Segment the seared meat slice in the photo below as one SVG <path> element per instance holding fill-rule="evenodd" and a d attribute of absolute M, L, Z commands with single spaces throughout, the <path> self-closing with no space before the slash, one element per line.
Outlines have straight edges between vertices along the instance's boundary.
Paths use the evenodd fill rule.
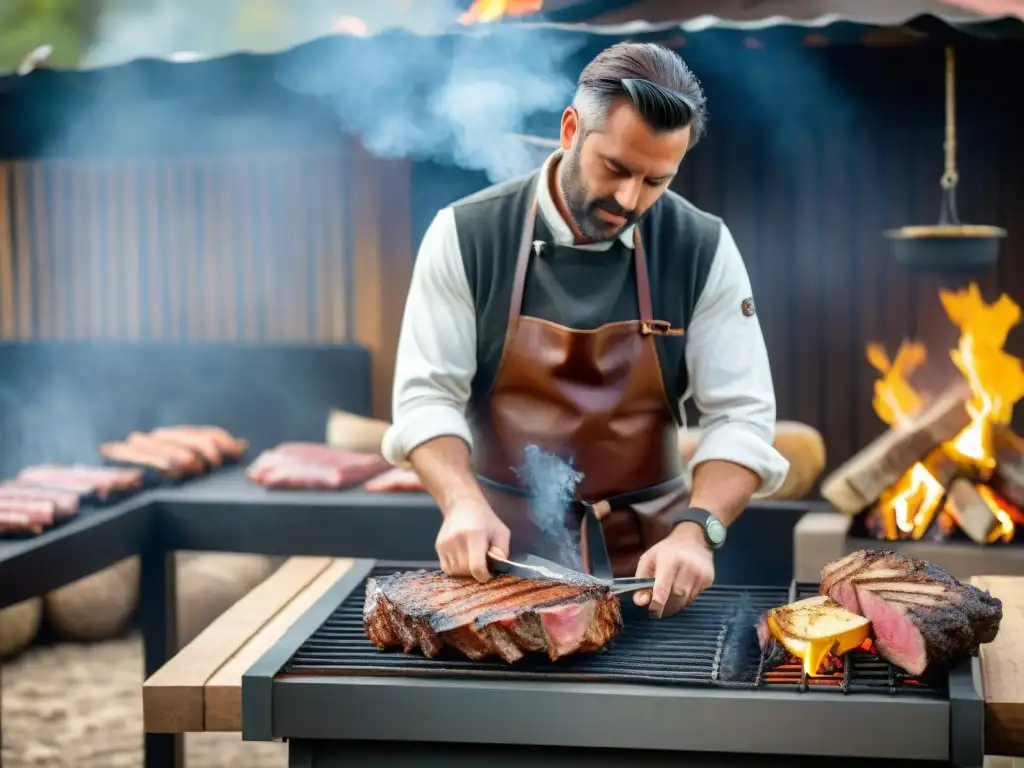
<path fill-rule="evenodd" d="M 474 660 L 496 655 L 511 663 L 520 659 L 528 652 L 545 651 L 551 660 L 574 653 L 600 650 L 622 630 L 621 608 L 618 599 L 604 588 L 557 581 L 526 580 L 504 574 L 483 585 L 471 579 L 451 578 L 442 572 L 420 570 L 367 580 L 363 623 L 368 636 L 380 650 L 400 645 L 407 653 L 418 647 L 427 657 L 433 657 L 447 644 Z"/>
<path fill-rule="evenodd" d="M 872 624 L 876 649 L 881 656 L 912 674 L 922 674 L 930 665 L 947 663 L 996 637 L 1002 616 L 1002 602 L 986 591 L 958 581 L 942 568 L 892 551 L 872 551 L 862 550 L 832 563 L 823 568 L 821 591 L 845 608 L 870 620 Z"/>

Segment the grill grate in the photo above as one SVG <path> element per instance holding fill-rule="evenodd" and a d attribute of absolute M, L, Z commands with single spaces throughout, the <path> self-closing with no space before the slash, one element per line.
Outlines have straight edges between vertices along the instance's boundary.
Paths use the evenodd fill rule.
<path fill-rule="evenodd" d="M 500 660 L 473 661 L 446 647 L 434 660 L 415 654 L 378 651 L 364 634 L 362 618 L 365 582 L 359 585 L 304 644 L 281 670 L 285 675 L 458 677 L 479 679 L 620 682 L 754 689 L 769 686 L 774 690 L 832 690 L 844 693 L 861 692 L 938 697 L 946 697 L 945 686 L 906 675 L 867 651 L 847 653 L 842 670 L 829 677 L 807 679 L 795 663 L 765 671 L 753 626 L 763 611 L 790 601 L 790 590 L 782 587 L 711 587 L 695 604 L 672 618 L 651 622 L 640 614 L 630 615 L 631 604 L 624 600 L 624 631 L 602 652 L 569 656 L 553 663 L 541 654 L 531 654 L 512 665 Z M 815 585 L 798 585 L 797 598 L 818 593 Z M 373 577 L 395 572 L 395 568 L 378 568 L 372 572 Z"/>

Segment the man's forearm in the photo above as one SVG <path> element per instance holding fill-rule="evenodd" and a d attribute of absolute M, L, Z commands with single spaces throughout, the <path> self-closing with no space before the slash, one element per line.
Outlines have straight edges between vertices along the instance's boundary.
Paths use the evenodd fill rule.
<path fill-rule="evenodd" d="M 693 471 L 693 486 L 689 504 L 712 512 L 727 526 L 736 520 L 743 511 L 752 496 L 761 485 L 761 480 L 757 474 L 743 466 L 729 461 L 719 460 L 709 460 L 698 465 Z"/>
<path fill-rule="evenodd" d="M 438 504 L 444 516 L 456 504 L 461 501 L 477 501 L 484 500 L 483 494 L 470 465 L 470 455 L 468 446 L 462 439 L 452 436 L 441 436 L 421 444 L 410 453 L 409 460 L 424 484 L 426 489 Z"/>

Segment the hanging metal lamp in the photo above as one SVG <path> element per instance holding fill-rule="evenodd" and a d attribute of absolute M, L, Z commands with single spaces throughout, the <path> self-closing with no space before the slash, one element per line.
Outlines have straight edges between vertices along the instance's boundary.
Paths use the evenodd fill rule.
<path fill-rule="evenodd" d="M 956 161 L 955 82 L 955 53 L 952 46 L 947 46 L 945 52 L 946 71 L 945 106 L 946 113 L 945 152 L 945 169 L 940 182 L 942 194 L 939 222 L 935 225 L 907 226 L 884 233 L 891 243 L 894 256 L 904 267 L 913 272 L 932 275 L 978 273 L 998 260 L 1000 239 L 1006 236 L 1006 230 L 995 226 L 962 224 L 957 211 L 956 190 L 959 178 Z"/>

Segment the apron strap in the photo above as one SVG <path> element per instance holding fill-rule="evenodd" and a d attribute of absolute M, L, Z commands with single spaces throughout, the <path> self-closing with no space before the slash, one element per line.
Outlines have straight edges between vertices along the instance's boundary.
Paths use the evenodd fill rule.
<path fill-rule="evenodd" d="M 650 324 L 654 319 L 652 305 L 651 291 L 645 251 L 640 234 L 639 224 L 634 226 L 634 259 L 637 293 L 640 321 Z"/>
<path fill-rule="evenodd" d="M 534 195 L 533 201 L 528 209 L 524 222 L 514 275 L 511 294 L 506 339 L 506 348 L 514 333 L 521 313 L 526 277 L 529 264 L 538 207 L 538 197 Z M 537 183 L 543 183 L 542 179 Z"/>

